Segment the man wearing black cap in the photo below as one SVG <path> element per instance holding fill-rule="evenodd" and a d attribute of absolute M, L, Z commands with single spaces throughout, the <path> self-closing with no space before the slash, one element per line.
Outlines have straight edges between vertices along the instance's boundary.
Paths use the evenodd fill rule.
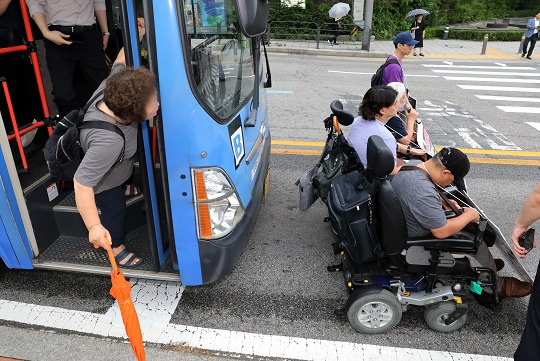
<path fill-rule="evenodd" d="M 404 73 L 402 66 L 402 62 L 405 56 L 410 55 L 414 47 L 418 42 L 412 36 L 410 32 L 402 32 L 397 35 L 393 41 L 396 50 L 387 60 L 385 67 L 382 74 L 382 85 L 386 85 L 392 82 L 396 82 L 405 83 Z"/>
<path fill-rule="evenodd" d="M 450 219 L 446 218 L 440 194 L 437 190 L 437 186 L 444 187 L 463 182 L 463 178 L 469 173 L 470 163 L 467 156 L 457 148 L 444 148 L 427 162 L 411 161 L 398 172 L 391 183 L 400 201 L 407 226 L 408 236 L 412 238 L 421 237 L 431 234 L 435 237 L 441 239 L 446 238 L 460 231 L 470 223 L 480 221 L 480 214 L 473 208 L 465 207 L 460 215 Z M 532 288 L 530 284 L 511 277 L 500 278 L 497 276 L 498 291 L 500 297 L 521 297 L 530 294 Z M 496 273 L 502 266 L 502 261 L 498 268 L 485 242 L 481 242 L 474 259 L 480 266 L 492 269 Z M 453 200 L 449 200 L 456 209 L 460 206 Z"/>

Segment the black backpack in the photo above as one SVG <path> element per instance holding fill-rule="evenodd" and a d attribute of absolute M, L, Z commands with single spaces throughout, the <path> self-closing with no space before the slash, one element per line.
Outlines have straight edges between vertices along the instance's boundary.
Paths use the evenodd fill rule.
<path fill-rule="evenodd" d="M 367 180 L 362 172 L 354 171 L 335 179 L 332 183 L 328 198 L 328 203 L 329 216 L 332 226 L 336 232 L 341 246 L 343 247 L 348 255 L 355 264 L 362 264 L 376 259 L 380 253 L 380 247 L 374 229 L 373 209 L 370 193 L 370 184 Z"/>
<path fill-rule="evenodd" d="M 392 58 L 388 58 L 385 62 L 385 63 L 380 66 L 372 77 L 371 82 L 371 87 L 383 85 L 382 79 L 383 75 L 383 72 L 386 67 L 391 64 L 400 64 L 398 60 Z"/>
<path fill-rule="evenodd" d="M 121 152 L 115 164 L 119 163 L 124 158 L 125 144 L 125 138 L 123 132 L 115 125 L 109 122 L 103 121 L 83 121 L 88 108 L 104 93 L 99 92 L 86 104 L 84 108 L 73 110 L 56 123 L 53 132 L 45 144 L 44 154 L 50 174 L 59 181 L 71 181 L 73 178 L 84 156 L 80 142 L 79 133 L 80 129 L 103 129 L 114 132 L 122 137 L 124 144 Z"/>

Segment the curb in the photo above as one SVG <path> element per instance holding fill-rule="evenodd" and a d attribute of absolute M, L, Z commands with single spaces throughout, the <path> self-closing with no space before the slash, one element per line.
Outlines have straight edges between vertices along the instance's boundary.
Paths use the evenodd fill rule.
<path fill-rule="evenodd" d="M 377 52 L 369 52 L 361 50 L 332 50 L 322 49 L 300 48 L 274 47 L 268 46 L 267 49 L 268 53 L 292 54 L 301 55 L 328 56 L 358 57 L 359 58 L 377 58 L 386 59 L 389 55 L 389 54 Z"/>

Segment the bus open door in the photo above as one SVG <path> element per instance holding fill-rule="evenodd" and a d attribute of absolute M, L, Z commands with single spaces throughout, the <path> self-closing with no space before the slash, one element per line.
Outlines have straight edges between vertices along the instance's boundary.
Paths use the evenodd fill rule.
<path fill-rule="evenodd" d="M 157 76 L 161 109 L 156 118 L 142 123 L 139 132 L 138 153 L 133 181 L 142 186 L 142 194 L 127 198 L 127 228 L 126 247 L 147 261 L 138 269 L 125 270 L 126 276 L 163 280 L 180 280 L 187 285 L 198 285 L 218 281 L 231 270 L 243 249 L 261 205 L 269 168 L 270 144 L 260 47 L 260 36 L 266 28 L 268 5 L 266 1 L 226 0 L 216 5 L 203 0 L 165 1 L 133 0 L 114 0 L 107 3 L 111 34 L 110 53 L 125 47 L 128 65 L 149 67 Z M 36 268 L 102 274 L 109 274 L 107 255 L 101 250 L 95 250 L 88 242 L 88 234 L 76 207 L 71 182 L 57 182 L 48 173 L 40 148 L 28 151 L 29 171 L 18 174 L 19 160 L 5 132 L 0 132 L 2 148 L 0 167 L 6 167 L 6 174 L 0 172 L 1 181 L 13 186 L 10 203 L 11 213 L 0 207 L 0 216 L 14 219 L 20 239 L 6 226 L 6 237 L 0 236 L 0 255 L 7 265 L 16 268 Z"/>

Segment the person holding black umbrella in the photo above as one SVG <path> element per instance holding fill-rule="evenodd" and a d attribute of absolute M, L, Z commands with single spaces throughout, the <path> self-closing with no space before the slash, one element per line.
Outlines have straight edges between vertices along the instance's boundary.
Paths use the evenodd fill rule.
<path fill-rule="evenodd" d="M 425 23 L 423 20 L 423 15 L 418 15 L 415 20 L 412 24 L 410 28 L 411 32 L 412 33 L 414 38 L 414 39 L 419 42 L 414 46 L 413 55 L 417 57 L 416 49 L 420 47 L 420 51 L 419 56 L 424 56 L 423 51 L 423 41 L 425 37 L 425 27 L 426 29 Z"/>

